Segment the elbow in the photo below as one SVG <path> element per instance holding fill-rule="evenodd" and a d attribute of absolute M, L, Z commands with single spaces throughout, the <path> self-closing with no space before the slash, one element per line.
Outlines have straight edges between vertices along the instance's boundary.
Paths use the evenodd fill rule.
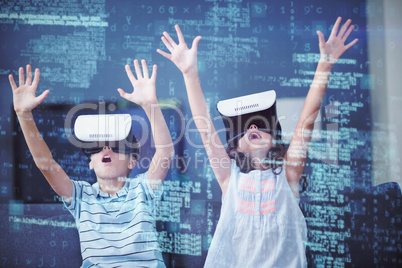
<path fill-rule="evenodd" d="M 169 154 L 173 157 L 175 153 L 175 150 L 173 144 L 172 144 L 169 149 Z"/>
<path fill-rule="evenodd" d="M 161 158 L 168 159 L 170 160 L 174 158 L 175 152 L 173 144 L 172 144 L 162 148 L 160 148 L 156 150 L 156 155 Z"/>
<path fill-rule="evenodd" d="M 170 143 L 166 145 L 162 148 L 161 149 L 162 152 L 164 156 L 171 157 L 171 159 L 174 155 L 175 151 L 174 147 L 173 142 L 170 142 Z"/>
<path fill-rule="evenodd" d="M 167 149 L 165 153 L 165 156 L 169 158 L 171 160 L 174 158 L 175 152 L 173 145 Z"/>

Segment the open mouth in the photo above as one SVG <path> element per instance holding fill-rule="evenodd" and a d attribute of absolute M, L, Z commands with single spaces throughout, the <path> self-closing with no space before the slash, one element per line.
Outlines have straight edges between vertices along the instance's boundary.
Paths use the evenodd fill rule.
<path fill-rule="evenodd" d="M 260 139 L 262 138 L 260 134 L 256 132 L 251 132 L 248 136 L 248 138 L 250 141 L 256 139 Z"/>
<path fill-rule="evenodd" d="M 111 161 L 111 159 L 109 155 L 104 155 L 102 159 L 102 162 L 105 163 L 110 163 Z"/>

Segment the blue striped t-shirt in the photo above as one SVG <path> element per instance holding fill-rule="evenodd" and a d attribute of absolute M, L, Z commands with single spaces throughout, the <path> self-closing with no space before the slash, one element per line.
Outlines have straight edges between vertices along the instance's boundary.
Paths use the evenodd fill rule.
<path fill-rule="evenodd" d="M 143 173 L 132 179 L 128 179 L 123 187 L 113 196 L 102 191 L 97 183 L 91 185 L 87 182 L 81 181 L 72 181 L 73 185 L 72 200 L 70 205 L 64 204 L 74 216 L 79 233 L 83 263 L 81 267 L 165 267 L 157 238 L 154 216 L 155 199 L 161 196 L 162 188 L 154 193 L 147 178 L 147 173 Z"/>

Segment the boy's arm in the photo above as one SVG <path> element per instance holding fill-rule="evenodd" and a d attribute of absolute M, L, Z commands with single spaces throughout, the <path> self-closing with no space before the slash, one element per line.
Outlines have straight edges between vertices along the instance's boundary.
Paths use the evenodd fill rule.
<path fill-rule="evenodd" d="M 174 149 L 170 133 L 160 108 L 156 95 L 155 83 L 157 71 L 157 66 L 154 65 L 151 77 L 149 77 L 147 64 L 145 60 L 142 60 L 142 67 L 143 71 L 141 74 L 141 71 L 138 60 L 134 60 L 134 65 L 137 78 L 136 79 L 128 65 L 126 65 L 125 68 L 128 76 L 135 90 L 130 94 L 119 88 L 118 91 L 122 97 L 141 106 L 144 110 L 150 122 L 153 137 L 156 150 L 151 162 L 148 172 L 148 177 L 150 184 L 155 192 L 160 186 L 165 178 L 169 168 L 171 160 L 174 154 Z"/>
<path fill-rule="evenodd" d="M 24 136 L 29 149 L 33 157 L 35 163 L 47 180 L 48 182 L 55 192 L 67 202 L 70 203 L 72 194 L 72 183 L 68 176 L 53 158 L 49 149 L 38 130 L 31 111 L 45 99 L 49 92 L 49 90 L 44 91 L 41 95 L 37 96 L 35 94 L 39 79 L 40 71 L 36 68 L 33 82 L 32 77 L 31 66 L 27 64 L 27 78 L 24 83 L 24 70 L 21 66 L 19 70 L 19 88 L 16 84 L 12 75 L 9 75 L 9 79 L 13 92 L 13 99 L 14 109 L 17 115 Z"/>
<path fill-rule="evenodd" d="M 354 45 L 359 39 L 355 39 L 345 46 L 345 42 L 354 27 L 351 23 L 350 19 L 345 23 L 338 33 L 338 30 L 342 19 L 339 16 L 332 30 L 328 40 L 326 43 L 322 33 L 317 30 L 321 58 L 318 64 L 312 84 L 307 95 L 299 120 L 285 157 L 285 169 L 288 182 L 295 196 L 299 197 L 299 185 L 300 177 L 303 171 L 311 139 L 311 132 L 314 126 L 314 122 L 317 117 L 319 111 L 325 94 L 331 71 L 333 65 L 345 51 Z"/>
<path fill-rule="evenodd" d="M 157 52 L 171 61 L 179 68 L 183 75 L 187 91 L 188 98 L 193 118 L 198 130 L 200 134 L 214 173 L 222 190 L 223 196 L 225 195 L 230 175 L 231 162 L 221 141 L 209 115 L 206 102 L 201 87 L 198 74 L 197 63 L 197 49 L 201 36 L 196 37 L 193 41 L 191 49 L 187 48 L 182 32 L 177 24 L 175 28 L 178 36 L 179 44 L 176 44 L 174 40 L 164 31 L 162 40 L 166 47 L 171 53 L 171 54 L 162 51 L 158 49 Z"/>

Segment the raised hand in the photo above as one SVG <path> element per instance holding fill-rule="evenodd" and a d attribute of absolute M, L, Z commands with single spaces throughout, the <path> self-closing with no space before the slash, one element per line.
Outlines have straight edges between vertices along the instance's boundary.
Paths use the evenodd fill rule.
<path fill-rule="evenodd" d="M 344 52 L 358 42 L 357 38 L 348 44 L 344 45 L 346 40 L 354 28 L 354 25 L 350 25 L 352 21 L 349 18 L 346 22 L 341 28 L 338 34 L 338 31 L 342 18 L 339 16 L 332 30 L 327 42 L 326 43 L 323 33 L 320 31 L 316 31 L 319 39 L 319 45 L 321 57 L 320 62 L 327 62 L 333 64 L 339 59 Z"/>
<path fill-rule="evenodd" d="M 32 77 L 31 66 L 27 65 L 26 69 L 27 75 L 26 81 L 24 78 L 24 68 L 22 67 L 19 68 L 19 85 L 18 88 L 11 73 L 9 77 L 10 84 L 12 88 L 13 94 L 13 99 L 14 109 L 17 114 L 26 112 L 30 112 L 37 106 L 48 96 L 49 90 L 45 90 L 43 93 L 36 97 L 36 90 L 39 82 L 40 70 L 36 68 L 34 78 L 32 82 Z"/>
<path fill-rule="evenodd" d="M 126 93 L 123 89 L 119 88 L 118 89 L 120 96 L 143 107 L 150 104 L 157 102 L 155 84 L 157 72 L 157 66 L 153 64 L 153 69 L 151 77 L 149 77 L 148 68 L 145 60 L 144 59 L 141 61 L 142 65 L 142 73 L 141 71 L 138 60 L 134 60 L 134 66 L 137 78 L 133 74 L 129 65 L 125 66 L 126 73 L 132 84 L 134 89 L 132 93 Z"/>
<path fill-rule="evenodd" d="M 188 48 L 186 44 L 182 33 L 179 26 L 175 24 L 175 29 L 178 37 L 179 45 L 174 41 L 167 32 L 163 32 L 163 36 L 160 38 L 170 52 L 170 54 L 158 49 L 157 50 L 158 53 L 170 60 L 178 67 L 183 74 L 189 74 L 193 72 L 197 72 L 197 52 L 198 44 L 202 36 L 198 36 L 193 40 L 191 49 Z"/>

